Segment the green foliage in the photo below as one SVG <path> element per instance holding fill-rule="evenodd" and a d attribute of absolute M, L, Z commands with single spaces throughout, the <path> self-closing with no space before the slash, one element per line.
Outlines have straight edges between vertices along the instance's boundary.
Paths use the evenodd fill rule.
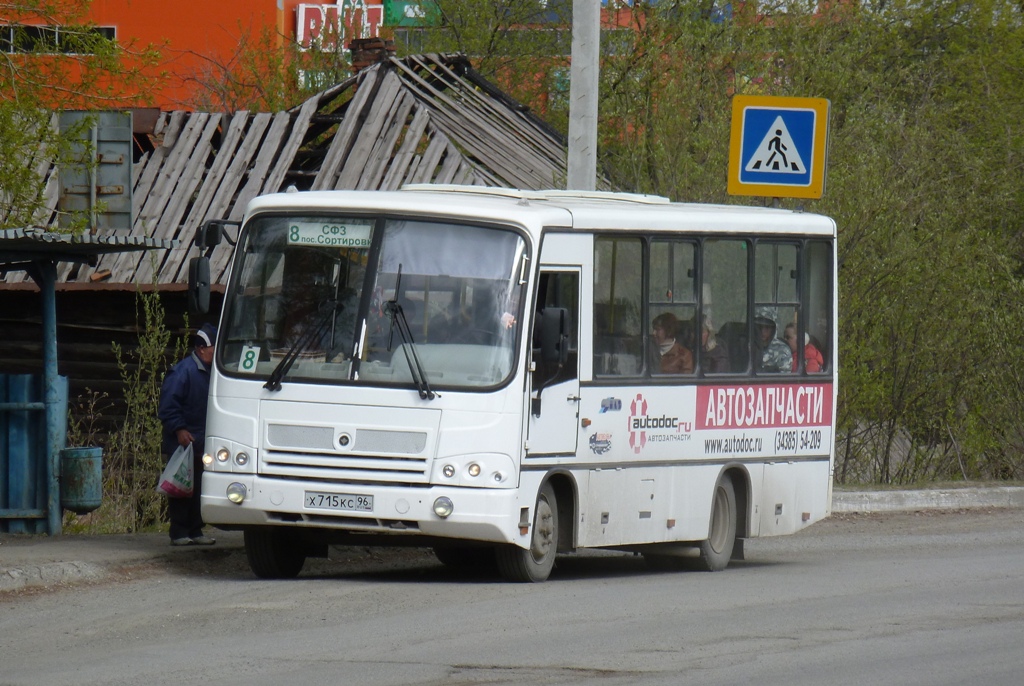
<path fill-rule="evenodd" d="M 138 346 L 133 352 L 125 352 L 116 342 L 113 347 L 123 387 L 126 406 L 124 419 L 108 438 L 104 453 L 103 503 L 97 511 L 68 523 L 72 529 L 94 533 L 133 532 L 156 528 L 164 518 L 165 499 L 155 492 L 156 482 L 165 464 L 161 449 L 161 424 L 157 416 L 161 385 L 167 365 L 167 353 L 172 337 L 165 325 L 164 312 L 158 292 L 154 290 L 137 295 L 137 319 L 140 330 Z M 78 412 L 73 413 L 68 435 L 81 445 L 90 444 L 89 434 L 95 436 L 94 419 L 104 398 L 94 394 L 79 403 Z M 174 342 L 175 359 L 182 357 L 185 351 L 184 340 Z"/>
<path fill-rule="evenodd" d="M 839 482 L 905 483 L 955 479 L 1018 479 L 1024 476 L 1024 372 L 1017 358 L 1024 341 L 1024 73 L 1024 5 L 1008 0 L 918 2 L 891 0 L 856 3 L 735 3 L 732 20 L 719 21 L 709 0 L 678 0 L 654 4 L 638 3 L 618 14 L 619 24 L 634 27 L 603 53 L 599 132 L 601 168 L 617 188 L 697 201 L 759 203 L 755 198 L 730 198 L 726 192 L 732 96 L 737 93 L 828 98 L 832 104 L 827 188 L 823 200 L 780 203 L 834 216 L 839 228 L 840 370 L 836 477 Z M 420 50 L 459 49 L 468 53 L 484 75 L 504 85 L 503 75 L 540 75 L 536 82 L 549 87 L 551 70 L 566 63 L 538 58 L 510 44 L 503 7 L 526 3 L 437 0 L 447 21 Z M 565 130 L 565 112 L 549 110 L 551 99 L 514 84 L 513 93 Z"/>

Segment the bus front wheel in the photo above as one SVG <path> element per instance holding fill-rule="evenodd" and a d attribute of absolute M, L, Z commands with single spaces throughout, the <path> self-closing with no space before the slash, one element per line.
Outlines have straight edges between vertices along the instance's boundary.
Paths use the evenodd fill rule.
<path fill-rule="evenodd" d="M 496 559 L 500 573 L 507 581 L 518 582 L 542 582 L 546 580 L 553 568 L 558 546 L 558 512 L 555 491 L 548 482 L 541 488 L 535 508 L 530 546 L 527 550 L 514 545 L 501 546 L 496 551 Z"/>
<path fill-rule="evenodd" d="M 699 548 L 698 567 L 706 571 L 720 571 L 726 568 L 732 556 L 737 534 L 737 512 L 735 492 L 731 477 L 724 475 L 716 486 L 713 499 L 709 532 L 709 538 L 700 543 Z"/>
<path fill-rule="evenodd" d="M 306 558 L 305 548 L 285 529 L 269 527 L 267 528 L 247 528 L 244 532 L 244 546 L 249 564 L 254 574 L 261 579 L 283 579 L 296 577 L 304 565 Z"/>

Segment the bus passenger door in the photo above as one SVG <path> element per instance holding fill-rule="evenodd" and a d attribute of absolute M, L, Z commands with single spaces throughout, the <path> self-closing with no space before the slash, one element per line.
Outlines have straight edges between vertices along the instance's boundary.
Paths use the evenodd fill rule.
<path fill-rule="evenodd" d="M 533 356 L 535 369 L 532 375 L 528 435 L 528 455 L 575 455 L 577 444 L 580 384 L 579 385 L 580 267 L 542 267 L 537 300 L 537 309 L 552 307 L 564 308 L 568 315 L 569 339 L 568 360 L 559 368 L 545 367 L 535 344 Z"/>

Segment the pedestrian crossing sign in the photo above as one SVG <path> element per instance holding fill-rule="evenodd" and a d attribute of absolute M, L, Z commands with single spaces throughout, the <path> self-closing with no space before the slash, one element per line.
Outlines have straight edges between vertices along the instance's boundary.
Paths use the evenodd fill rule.
<path fill-rule="evenodd" d="M 824 189 L 827 143 L 829 101 L 825 99 L 767 96 L 748 96 L 736 95 L 733 99 L 728 192 L 733 195 L 752 195 L 776 197 L 821 198 Z"/>

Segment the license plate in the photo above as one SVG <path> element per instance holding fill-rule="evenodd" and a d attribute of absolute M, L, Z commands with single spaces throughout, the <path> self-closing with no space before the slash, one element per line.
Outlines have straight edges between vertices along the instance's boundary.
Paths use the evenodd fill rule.
<path fill-rule="evenodd" d="M 308 508 L 373 512 L 373 497 L 374 496 L 305 491 L 305 507 Z"/>

